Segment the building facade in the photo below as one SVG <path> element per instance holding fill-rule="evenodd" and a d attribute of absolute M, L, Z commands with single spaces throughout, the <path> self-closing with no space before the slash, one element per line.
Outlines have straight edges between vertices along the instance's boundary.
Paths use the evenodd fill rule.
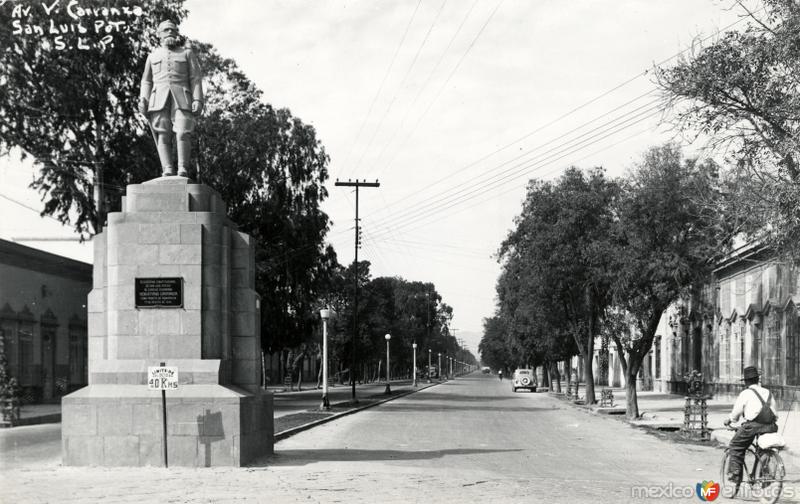
<path fill-rule="evenodd" d="M 793 403 L 800 384 L 800 342 L 798 270 L 789 264 L 776 260 L 768 249 L 752 245 L 739 248 L 715 269 L 711 279 L 693 298 L 676 303 L 663 315 L 654 347 L 654 383 L 657 390 L 678 393 L 685 391 L 684 376 L 695 370 L 701 372 L 706 383 L 706 392 L 715 396 L 734 397 L 743 389 L 742 375 L 745 366 L 757 366 L 762 372 L 762 384 L 769 388 L 782 406 L 787 407 Z"/>
<path fill-rule="evenodd" d="M 20 245 L 16 243 L 0 239 L 0 335 L 11 375 L 17 378 L 23 391 L 23 402 L 57 402 L 61 396 L 87 384 L 87 296 L 92 286 L 92 265 Z"/>

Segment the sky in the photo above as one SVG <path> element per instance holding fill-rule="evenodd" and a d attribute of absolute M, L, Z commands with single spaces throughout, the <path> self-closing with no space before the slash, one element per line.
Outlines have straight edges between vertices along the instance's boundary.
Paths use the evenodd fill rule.
<path fill-rule="evenodd" d="M 355 203 L 352 188 L 334 187 L 334 180 L 379 180 L 381 187 L 361 189 L 359 204 L 364 240 L 358 259 L 371 261 L 372 276 L 394 276 L 434 283 L 443 300 L 454 308 L 453 328 L 476 355 L 484 318 L 492 316 L 495 308 L 495 282 L 501 269 L 495 253 L 519 214 L 529 179 L 552 179 L 570 164 L 585 168 L 603 166 L 612 177 L 625 174 L 648 147 L 677 138 L 664 121 L 669 114 L 661 110 L 652 75 L 655 64 L 671 61 L 694 44 L 712 41 L 720 30 L 742 28 L 741 12 L 731 9 L 732 0 L 606 1 L 570 0 L 238 0 L 234 1 L 186 0 L 189 15 L 180 28 L 183 35 L 214 44 L 222 55 L 233 59 L 264 92 L 264 100 L 312 125 L 330 158 L 329 197 L 322 206 L 333 222 L 328 237 L 344 265 L 353 261 Z M 40 204 L 20 190 L 16 203 L 0 198 L 0 210 L 30 214 L 17 203 Z M 9 180 L 30 180 L 30 171 L 16 170 L 13 177 L 0 161 L 0 182 L 5 189 Z M 7 221 L 0 225 L 0 237 L 11 234 Z"/>

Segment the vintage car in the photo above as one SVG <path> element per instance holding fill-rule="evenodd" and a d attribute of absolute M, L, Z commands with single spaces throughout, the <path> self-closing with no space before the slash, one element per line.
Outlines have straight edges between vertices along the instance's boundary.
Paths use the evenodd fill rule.
<path fill-rule="evenodd" d="M 516 369 L 513 374 L 511 386 L 514 393 L 520 388 L 527 389 L 532 392 L 535 392 L 537 387 L 536 378 L 533 369 Z"/>

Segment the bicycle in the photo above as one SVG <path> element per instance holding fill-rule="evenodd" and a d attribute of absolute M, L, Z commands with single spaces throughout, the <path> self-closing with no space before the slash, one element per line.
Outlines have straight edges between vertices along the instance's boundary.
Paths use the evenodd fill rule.
<path fill-rule="evenodd" d="M 728 477 L 728 470 L 730 461 L 729 448 L 725 448 L 725 452 L 722 462 L 720 482 L 721 492 L 726 498 L 733 499 L 739 492 L 742 484 L 746 485 L 751 489 L 752 495 L 757 496 L 762 504 L 773 504 L 777 502 L 782 492 L 785 475 L 785 467 L 779 451 L 783 448 L 783 444 L 761 443 L 768 446 L 762 447 L 759 443 L 760 437 L 771 434 L 760 434 L 755 437 L 753 442 L 746 450 L 743 462 L 742 473 L 742 481 L 738 482 L 730 481 Z M 737 429 L 728 426 L 727 430 L 736 431 Z"/>

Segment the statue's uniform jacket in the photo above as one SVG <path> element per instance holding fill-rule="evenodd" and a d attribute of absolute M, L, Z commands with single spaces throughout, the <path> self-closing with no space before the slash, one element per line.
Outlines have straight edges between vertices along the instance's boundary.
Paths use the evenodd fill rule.
<path fill-rule="evenodd" d="M 192 101 L 203 101 L 202 78 L 202 71 L 196 56 L 190 48 L 181 48 L 171 49 L 164 47 L 158 47 L 148 56 L 141 82 L 141 96 L 148 99 L 148 112 L 155 112 L 163 110 L 168 103 L 171 94 L 177 109 L 191 111 Z"/>

